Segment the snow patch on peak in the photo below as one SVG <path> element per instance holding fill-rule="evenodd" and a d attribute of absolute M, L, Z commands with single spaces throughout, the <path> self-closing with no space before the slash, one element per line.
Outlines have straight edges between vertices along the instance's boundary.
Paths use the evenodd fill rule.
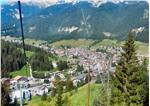
<path fill-rule="evenodd" d="M 92 6 L 98 7 L 102 4 L 109 2 L 115 3 L 115 4 L 125 1 L 123 0 L 20 0 L 22 4 L 23 3 L 30 5 L 35 5 L 41 7 L 47 7 L 53 5 L 59 4 L 72 3 L 73 5 L 78 3 L 82 1 L 86 1 L 92 4 L 94 5 Z M 18 0 L 6 0 L 5 3 L 9 3 L 11 5 L 15 3 L 17 3 Z"/>
<path fill-rule="evenodd" d="M 17 9 L 16 8 L 14 13 L 13 11 L 13 17 L 17 19 L 21 19 L 20 18 L 19 10 Z M 24 16 L 24 14 L 22 14 L 22 19 Z"/>
<path fill-rule="evenodd" d="M 141 27 L 133 29 L 132 28 L 132 32 L 135 32 L 136 35 L 139 33 L 144 31 L 145 27 Z"/>
<path fill-rule="evenodd" d="M 123 0 L 92 0 L 89 2 L 93 4 L 93 6 L 98 7 L 103 4 L 108 3 L 106 2 L 111 2 L 115 4 L 117 4 L 125 1 Z"/>
<path fill-rule="evenodd" d="M 127 1 L 125 1 L 125 4 L 129 4 L 129 2 Z"/>
<path fill-rule="evenodd" d="M 103 32 L 103 33 L 106 37 L 110 37 L 112 34 L 109 32 Z"/>
<path fill-rule="evenodd" d="M 143 19 L 148 19 L 149 15 L 149 10 L 147 9 L 144 10 Z"/>
<path fill-rule="evenodd" d="M 75 4 L 80 2 L 80 0 L 64 0 L 66 4 L 67 3 L 70 3 Z"/>
<path fill-rule="evenodd" d="M 29 26 L 29 32 L 33 32 L 36 28 L 35 26 L 31 26 L 30 28 Z"/>
<path fill-rule="evenodd" d="M 14 14 L 17 19 L 20 19 L 20 17 L 19 13 L 16 13 Z M 22 15 L 22 19 L 24 17 L 23 13 Z"/>
<path fill-rule="evenodd" d="M 93 1 L 89 2 L 93 4 L 93 6 L 98 7 L 102 4 L 104 4 L 108 1 L 106 0 L 91 0 Z"/>
<path fill-rule="evenodd" d="M 112 0 L 113 3 L 117 4 L 125 1 L 123 0 Z"/>
<path fill-rule="evenodd" d="M 57 0 L 20 0 L 20 2 L 26 4 L 31 5 L 35 5 L 41 7 L 47 7 L 51 5 L 55 4 L 59 1 Z M 18 0 L 6 0 L 5 3 L 5 4 L 9 4 L 12 5 L 18 2 Z"/>
<path fill-rule="evenodd" d="M 66 32 L 70 33 L 78 29 L 78 27 L 73 26 L 71 27 L 63 27 L 58 29 L 58 32 Z"/>

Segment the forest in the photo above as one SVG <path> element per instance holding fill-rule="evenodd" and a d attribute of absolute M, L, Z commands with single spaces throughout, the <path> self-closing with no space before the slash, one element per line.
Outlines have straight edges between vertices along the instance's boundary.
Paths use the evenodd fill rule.
<path fill-rule="evenodd" d="M 21 69 L 25 64 L 25 58 L 23 54 L 20 49 L 17 49 L 16 45 L 8 42 L 2 41 L 1 44 L 2 44 L 1 47 L 1 67 L 2 79 L 3 77 L 7 77 L 9 76 L 9 72 L 13 72 L 12 71 Z"/>

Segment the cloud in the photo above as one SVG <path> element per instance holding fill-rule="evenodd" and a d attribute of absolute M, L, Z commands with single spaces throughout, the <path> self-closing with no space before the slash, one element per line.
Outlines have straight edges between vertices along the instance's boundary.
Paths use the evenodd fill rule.
<path fill-rule="evenodd" d="M 15 3 L 19 1 L 22 3 L 32 4 L 44 6 L 48 6 L 54 4 L 58 2 L 58 0 L 5 0 L 4 4 L 5 3 L 9 3 L 10 4 Z"/>
<path fill-rule="evenodd" d="M 33 5 L 31 4 L 42 6 L 49 6 L 55 4 L 59 2 L 70 3 L 78 3 L 80 1 L 86 1 L 91 2 L 91 3 L 96 5 L 100 5 L 109 1 L 114 2 L 112 3 L 117 3 L 125 1 L 132 1 L 130 0 L 20 0 L 22 3 L 25 3 L 29 4 Z M 12 3 L 10 4 L 17 2 L 18 0 L 0 0 L 2 4 L 3 3 Z M 137 1 L 149 1 L 147 0 L 134 0 Z"/>
<path fill-rule="evenodd" d="M 54 3 L 58 1 L 59 0 L 20 0 L 21 2 L 26 3 L 32 2 L 39 3 L 44 3 L 42 2 L 49 3 Z M 13 3 L 13 2 L 17 2 L 19 0 L 6 0 L 6 2 Z"/>

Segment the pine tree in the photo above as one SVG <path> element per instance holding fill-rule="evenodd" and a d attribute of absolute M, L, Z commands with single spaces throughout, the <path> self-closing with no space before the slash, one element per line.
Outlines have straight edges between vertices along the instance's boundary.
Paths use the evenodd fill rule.
<path fill-rule="evenodd" d="M 139 85 L 141 85 L 140 81 L 142 80 L 142 77 L 138 77 L 140 73 L 139 64 L 138 60 L 136 56 L 136 48 L 135 44 L 134 39 L 131 33 L 129 33 L 128 38 L 123 47 L 123 51 L 125 51 L 121 53 L 121 55 L 120 62 L 119 60 L 117 67 L 116 65 L 116 70 L 114 74 L 115 74 L 112 78 L 112 84 L 113 84 L 111 96 L 111 105 L 114 106 L 141 106 L 141 98 L 142 100 L 140 93 L 141 91 L 144 92 L 140 89 L 144 89 Z"/>
<path fill-rule="evenodd" d="M 60 83 L 58 84 L 56 90 L 57 88 L 57 94 L 55 104 L 55 106 L 63 106 L 63 101 L 62 96 L 63 90 L 63 86 L 62 82 L 58 82 Z"/>
<path fill-rule="evenodd" d="M 63 102 L 63 106 L 72 106 L 71 103 L 70 99 L 67 94 L 64 98 Z"/>
<path fill-rule="evenodd" d="M 77 65 L 77 67 L 76 72 L 80 72 L 84 71 L 83 65 Z"/>
<path fill-rule="evenodd" d="M 0 84 L 2 85 L 1 90 L 1 97 L 2 95 L 1 102 L 1 106 L 9 106 L 10 99 L 9 94 L 9 86 L 6 84 Z"/>
<path fill-rule="evenodd" d="M 44 93 L 41 98 L 42 101 L 46 101 L 47 99 L 47 95 L 48 94 Z"/>
<path fill-rule="evenodd" d="M 146 58 L 145 58 L 142 64 L 140 65 L 139 66 L 139 75 L 136 76 L 142 80 L 138 81 L 138 85 L 139 85 L 137 88 L 138 91 L 141 97 L 141 98 L 140 102 L 143 103 L 144 106 L 149 106 L 148 102 L 149 104 L 149 95 L 148 97 L 149 93 L 149 78 L 148 71 L 149 71 L 147 67 L 148 66 L 148 62 Z"/>
<path fill-rule="evenodd" d="M 18 103 L 17 98 L 14 98 L 14 106 L 15 106 L 19 105 L 16 103 Z"/>
<path fill-rule="evenodd" d="M 66 81 L 66 91 L 68 92 L 74 89 L 73 82 L 72 80 L 71 82 L 71 77 L 69 75 Z"/>
<path fill-rule="evenodd" d="M 99 98 L 97 98 L 93 100 L 93 106 L 101 106 L 101 104 Z"/>

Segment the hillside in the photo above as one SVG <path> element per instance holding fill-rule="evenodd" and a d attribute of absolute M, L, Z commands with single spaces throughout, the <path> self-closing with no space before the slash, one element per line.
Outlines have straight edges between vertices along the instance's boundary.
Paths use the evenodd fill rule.
<path fill-rule="evenodd" d="M 51 44 L 49 44 L 53 47 L 59 47 L 64 46 L 77 47 L 87 48 L 89 46 L 93 43 L 94 43 L 94 40 L 88 39 L 89 40 L 83 39 L 74 40 L 76 39 L 71 39 L 69 40 L 63 40 L 57 41 Z"/>
<path fill-rule="evenodd" d="M 63 40 L 57 41 L 51 44 L 50 45 L 50 46 L 55 47 L 60 47 L 64 46 L 77 47 L 85 48 L 96 49 L 101 47 L 99 46 L 111 46 L 109 47 L 116 46 L 121 46 L 126 42 L 122 41 L 119 41 L 115 40 L 105 39 L 101 41 L 97 40 L 93 40 L 89 39 L 88 40 L 84 39 L 80 39 L 76 40 L 70 39 L 72 40 Z M 144 43 L 142 42 L 136 41 L 137 53 L 141 55 L 145 55 L 148 56 L 148 43 Z"/>
<path fill-rule="evenodd" d="M 86 1 L 81 1 L 79 2 L 74 4 L 70 3 L 64 3 L 56 4 L 46 7 L 41 8 L 37 6 L 33 5 L 22 4 L 22 10 L 24 27 L 25 37 L 33 38 L 44 39 L 50 42 L 53 42 L 58 40 L 67 39 L 73 39 L 84 38 L 97 39 L 101 40 L 105 38 L 106 39 L 110 38 L 111 39 L 125 40 L 127 36 L 126 36 L 128 32 L 132 30 L 135 34 L 136 38 L 136 40 L 144 42 L 148 42 L 148 27 L 149 29 L 148 22 L 148 3 L 145 1 L 136 2 L 138 1 L 132 1 L 116 3 L 109 2 L 102 4 L 99 6 L 95 6 L 91 3 Z M 17 4 L 12 5 L 4 4 L 6 5 L 2 5 L 2 35 L 6 35 L 19 36 L 20 34 L 20 26 L 17 9 L 18 8 Z M 88 35 L 87 32 L 87 28 L 88 30 Z"/>
<path fill-rule="evenodd" d="M 20 70 L 25 64 L 25 58 L 22 52 L 20 51 L 22 50 L 17 49 L 16 45 L 8 42 L 6 42 L 2 40 L 1 51 L 1 67 L 2 77 L 8 77 L 10 72 L 13 72 L 15 70 Z"/>
<path fill-rule="evenodd" d="M 87 91 L 87 85 L 83 85 L 85 86 L 79 87 L 77 92 L 74 92 L 72 96 L 69 96 L 69 93 L 64 93 L 63 96 L 64 98 L 67 94 L 69 97 L 69 98 L 71 106 L 84 106 L 86 105 Z M 51 98 L 53 99 L 49 102 L 47 101 L 42 102 L 44 101 L 41 101 L 41 97 L 35 96 L 37 97 L 33 97 L 33 98 L 29 103 L 27 106 L 45 106 L 49 105 L 51 106 L 55 106 L 55 98 Z M 90 102 L 92 106 L 92 101 L 93 101 L 95 97 L 99 96 L 98 93 L 99 93 L 100 85 L 98 84 L 93 84 L 89 85 L 91 86 L 91 91 L 90 89 L 91 93 Z"/>

